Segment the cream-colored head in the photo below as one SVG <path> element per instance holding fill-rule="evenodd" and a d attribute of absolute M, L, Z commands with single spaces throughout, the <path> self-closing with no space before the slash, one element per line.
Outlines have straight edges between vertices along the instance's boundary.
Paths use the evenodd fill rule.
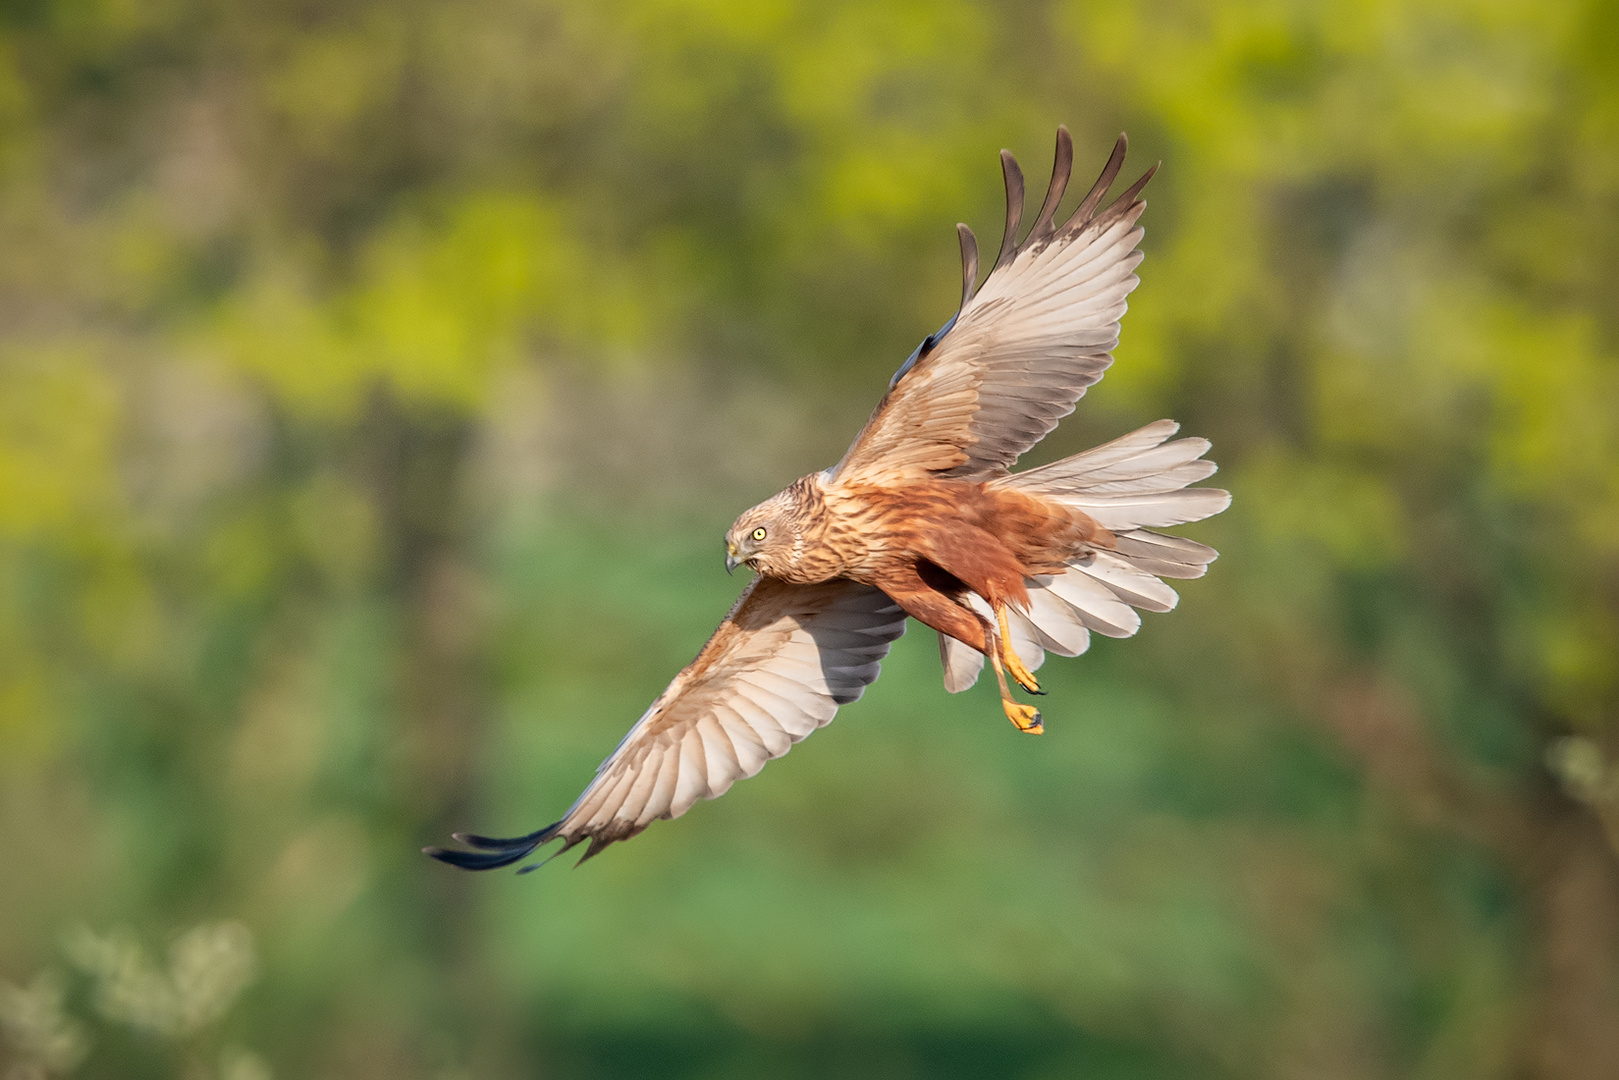
<path fill-rule="evenodd" d="M 754 506 L 739 516 L 725 536 L 727 572 L 745 564 L 760 574 L 790 579 L 803 534 L 806 512 L 795 485 Z"/>

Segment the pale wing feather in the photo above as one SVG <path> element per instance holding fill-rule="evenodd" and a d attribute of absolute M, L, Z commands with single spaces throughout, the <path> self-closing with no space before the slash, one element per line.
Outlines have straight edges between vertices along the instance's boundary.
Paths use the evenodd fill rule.
<path fill-rule="evenodd" d="M 1022 204 L 1022 176 L 1009 154 L 1003 154 L 1008 194 L 1008 225 L 1000 257 L 980 289 L 972 291 L 977 248 L 970 231 L 961 226 L 966 283 L 963 305 L 944 331 L 929 338 L 900 371 L 871 418 L 833 473 L 844 482 L 885 482 L 934 475 L 974 478 L 998 477 L 1056 425 L 1111 362 L 1129 292 L 1135 288 L 1141 230 L 1135 223 L 1146 205 L 1137 198 L 1151 171 L 1105 209 L 1097 209 L 1121 167 L 1126 143 L 1122 135 L 1100 179 L 1066 223 L 1055 227 L 1052 217 L 1065 187 L 1073 150 L 1066 129 L 1059 129 L 1056 166 L 1042 211 L 1021 246 L 1013 243 Z"/>
<path fill-rule="evenodd" d="M 656 745 L 660 737 L 636 763 L 635 778 L 623 803 L 618 808 L 615 816 L 631 822 L 640 822 L 642 813 L 657 791 L 661 779 L 666 758 L 677 758 L 677 755 L 667 755 L 663 747 Z"/>
<path fill-rule="evenodd" d="M 750 586 L 698 656 L 670 684 L 598 769 L 596 776 L 562 820 L 529 836 L 503 840 L 461 836 L 477 852 L 428 850 L 438 858 L 469 869 L 485 869 L 517 862 L 547 840 L 562 839 L 564 849 L 588 840 L 587 859 L 612 842 L 633 837 L 655 819 L 678 817 L 699 799 L 716 797 L 834 717 L 839 706 L 856 700 L 879 673 L 879 663 L 905 626 L 905 613 L 878 589 L 843 580 L 799 587 L 763 577 Z"/>
<path fill-rule="evenodd" d="M 731 709 L 759 738 L 768 760 L 781 756 L 790 749 L 794 741 L 772 714 L 773 710 L 795 708 L 790 700 L 772 701 L 773 695 L 763 694 L 754 689 L 737 695 L 730 702 Z"/>
<path fill-rule="evenodd" d="M 712 706 L 737 754 L 739 779 L 754 776 L 772 756 L 766 743 L 764 734 L 753 727 L 729 704 Z M 633 767 L 632 763 L 626 762 L 625 767 Z"/>
<path fill-rule="evenodd" d="M 681 765 L 681 752 L 676 740 L 666 739 L 658 748 L 659 760 L 655 783 L 650 786 L 646 802 L 637 811 L 636 819 L 643 822 L 650 821 L 651 817 L 642 817 L 648 807 L 657 807 L 666 812 L 672 805 Z"/>
<path fill-rule="evenodd" d="M 681 760 L 675 788 L 670 800 L 670 816 L 679 816 L 699 799 L 709 797 L 710 791 L 706 741 L 701 732 L 696 737 L 681 740 L 679 746 Z"/>
<path fill-rule="evenodd" d="M 725 793 L 742 773 L 739 757 L 733 743 L 716 717 L 711 714 L 701 718 L 696 728 L 706 756 L 708 798 L 716 798 Z"/>

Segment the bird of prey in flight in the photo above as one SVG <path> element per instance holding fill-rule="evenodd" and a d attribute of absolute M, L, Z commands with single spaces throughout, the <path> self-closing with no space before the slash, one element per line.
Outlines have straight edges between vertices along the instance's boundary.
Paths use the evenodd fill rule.
<path fill-rule="evenodd" d="M 560 852 L 589 840 L 584 859 L 723 792 L 829 721 L 879 676 L 879 663 L 911 617 L 938 632 L 945 688 L 955 693 L 974 685 L 987 657 L 1007 716 L 1020 732 L 1041 733 L 1041 713 L 1014 698 L 1007 676 L 1030 694 L 1042 693 L 1035 675 L 1047 652 L 1070 657 L 1086 651 L 1091 633 L 1127 638 L 1140 627 L 1138 610 L 1169 611 L 1178 597 L 1162 578 L 1199 578 L 1217 553 L 1207 546 L 1151 530 L 1210 517 L 1229 505 L 1227 491 L 1188 486 L 1216 472 L 1203 438 L 1173 439 L 1179 425 L 1163 419 L 1096 448 L 1033 470 L 1010 472 L 1017 459 L 1045 436 L 1110 365 L 1128 295 L 1138 283 L 1141 193 L 1157 166 L 1104 205 L 1128 145 L 1121 134 L 1101 175 L 1063 224 L 1055 219 L 1073 164 L 1071 136 L 1059 127 L 1050 186 L 1031 229 L 1019 244 L 1025 183 L 1014 157 L 1001 151 L 1008 207 L 1004 235 L 992 268 L 980 286 L 976 240 L 967 225 L 958 225 L 963 264 L 963 296 L 957 313 L 902 364 L 868 422 L 836 466 L 803 477 L 740 516 L 725 536 L 727 569 L 743 564 L 758 573 L 706 645 L 637 721 L 562 820 L 529 835 L 505 839 L 456 834 L 470 850 L 426 849 L 428 855 L 464 869 L 491 869 L 516 863 L 550 840 L 561 840 Z"/>

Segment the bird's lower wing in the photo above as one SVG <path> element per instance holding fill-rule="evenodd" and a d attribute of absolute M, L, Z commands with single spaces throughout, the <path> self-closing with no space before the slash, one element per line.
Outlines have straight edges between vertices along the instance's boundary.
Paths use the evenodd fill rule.
<path fill-rule="evenodd" d="M 791 745 L 831 721 L 840 706 L 855 701 L 878 676 L 880 662 L 905 628 L 905 613 L 878 589 L 840 580 L 804 587 L 762 577 L 751 584 L 693 662 L 680 672 L 598 769 L 596 777 L 561 820 L 528 836 L 502 839 L 456 834 L 476 852 L 428 848 L 431 856 L 465 869 L 490 869 L 515 863 L 549 840 L 562 839 L 562 851 L 589 839 L 586 860 L 613 842 L 634 837 L 655 819 L 680 817 L 696 800 L 721 796 L 735 780 L 756 774 L 767 760 L 784 755 Z"/>

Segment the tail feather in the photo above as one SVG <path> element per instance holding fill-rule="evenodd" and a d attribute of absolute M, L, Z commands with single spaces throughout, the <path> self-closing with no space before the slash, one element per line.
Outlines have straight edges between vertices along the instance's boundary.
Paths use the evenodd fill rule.
<path fill-rule="evenodd" d="M 1117 496 L 1113 495 L 1056 496 L 1064 505 L 1080 510 L 1114 533 L 1145 527 L 1166 527 L 1201 520 L 1223 511 L 1230 503 L 1230 494 L 1222 489 L 1204 488 L 1191 488 L 1160 493 Z"/>
<path fill-rule="evenodd" d="M 1090 645 L 1090 633 L 1078 611 L 1038 583 L 1044 579 L 1033 579 L 1028 582 L 1030 605 L 1028 614 L 1014 611 L 1013 623 L 1025 622 L 1035 631 L 1041 644 L 1045 650 L 1060 656 L 1071 657 L 1084 653 Z"/>
<path fill-rule="evenodd" d="M 938 637 L 944 677 L 944 686 L 948 693 L 960 693 L 976 684 L 985 661 L 983 654 L 961 642 L 942 633 Z"/>
<path fill-rule="evenodd" d="M 1037 484 L 1047 479 L 1108 467 L 1159 445 L 1179 431 L 1179 423 L 1165 418 L 1087 451 L 1038 468 L 1014 474 L 1003 479 L 1002 483 Z"/>
<path fill-rule="evenodd" d="M 1117 533 L 1115 553 L 1143 571 L 1162 577 L 1193 579 L 1201 577 L 1218 554 L 1213 548 L 1184 538 L 1156 533 L 1143 529 Z"/>
<path fill-rule="evenodd" d="M 1075 490 L 1104 490 L 1108 484 L 1137 481 L 1164 481 L 1176 470 L 1199 460 L 1212 446 L 1206 439 L 1187 438 L 1141 446 L 1128 456 L 1100 461 L 1088 461 L 1089 452 L 1068 458 L 1038 469 L 1016 474 L 1011 479 L 1020 487 L 1038 486 L 1048 491 Z M 1146 490 L 1171 490 L 1184 484 L 1160 482 L 1144 486 Z M 1214 471 L 1212 463 L 1206 463 L 1203 467 L 1206 475 Z"/>
<path fill-rule="evenodd" d="M 1083 564 L 1074 565 L 1073 569 L 1099 581 L 1121 600 L 1135 608 L 1159 613 L 1171 611 L 1178 604 L 1178 595 L 1174 589 L 1152 574 L 1138 568 L 1129 560 L 1098 550 Z"/>
<path fill-rule="evenodd" d="M 1214 473 L 1217 466 L 1202 457 L 1211 447 L 1206 439 L 1190 438 L 1169 441 L 1180 428 L 1174 421 L 1161 420 L 1084 453 L 996 481 L 1083 511 L 1114 534 L 1116 547 L 1091 551 L 1070 562 L 1061 574 L 1028 578 L 1029 611 L 1011 610 L 1009 622 L 1011 645 L 1031 671 L 1040 665 L 1047 651 L 1068 657 L 1085 652 L 1092 632 L 1114 637 L 1131 637 L 1141 626 L 1137 609 L 1166 613 L 1178 604 L 1178 594 L 1163 580 L 1200 578 L 1218 554 L 1213 548 L 1187 539 L 1153 532 L 1152 528 L 1200 520 L 1224 510 L 1231 495 L 1221 489 L 1188 487 Z M 981 654 L 941 635 L 940 644 L 947 689 L 956 693 L 975 684 L 985 660 Z M 994 618 L 988 605 L 974 594 L 968 601 L 984 618 Z"/>
<path fill-rule="evenodd" d="M 1088 569 L 1072 564 L 1069 571 L 1053 577 L 1045 588 L 1074 609 L 1089 630 L 1109 637 L 1122 638 L 1132 636 L 1140 628 L 1140 617 L 1136 610 L 1123 600 L 1105 583 L 1089 574 Z"/>
<path fill-rule="evenodd" d="M 1024 665 L 1032 671 L 1040 668 L 1047 652 L 1064 657 L 1078 656 L 1089 648 L 1090 633 L 1080 612 L 1042 585 L 1052 579 L 1042 577 L 1028 580 L 1030 607 L 1026 613 L 1013 607 L 1008 610 L 1012 647 Z M 958 694 L 976 684 L 985 661 L 983 654 L 941 633 L 939 639 L 946 691 Z M 969 594 L 969 604 L 988 620 L 994 618 L 990 606 L 975 594 Z"/>
<path fill-rule="evenodd" d="M 1208 460 L 1194 459 L 1157 472 L 1141 476 L 1098 482 L 1088 487 L 1087 491 L 1092 494 L 1121 495 L 1160 493 L 1179 489 L 1207 478 L 1217 471 L 1216 464 Z M 1175 448 L 1179 443 L 1169 445 Z"/>
<path fill-rule="evenodd" d="M 1194 438 L 1166 441 L 1178 431 L 1177 423 L 1163 419 L 1096 448 L 1046 466 L 1005 477 L 997 483 L 1042 495 L 1084 512 L 1115 533 L 1147 527 L 1160 527 L 1200 520 L 1222 511 L 1230 502 L 1229 492 L 1211 488 L 1188 489 L 1189 485 L 1213 475 L 1217 467 L 1201 458 L 1211 448 L 1207 440 Z"/>

